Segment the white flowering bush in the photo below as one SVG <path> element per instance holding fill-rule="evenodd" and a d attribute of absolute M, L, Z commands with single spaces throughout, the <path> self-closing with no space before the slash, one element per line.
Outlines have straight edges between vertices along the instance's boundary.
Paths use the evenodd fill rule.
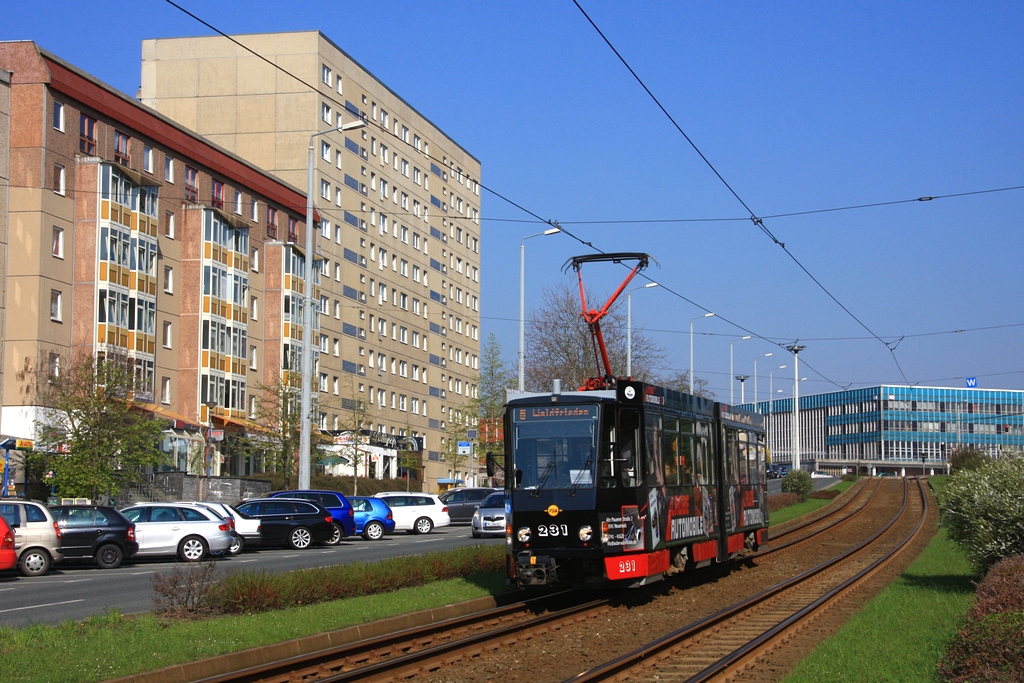
<path fill-rule="evenodd" d="M 986 568 L 1003 558 L 1024 553 L 1024 457 L 1019 453 L 1002 452 L 1000 460 L 987 461 L 975 470 L 962 470 L 951 475 L 939 499 L 943 520 L 950 537 L 963 548 L 974 563 Z"/>

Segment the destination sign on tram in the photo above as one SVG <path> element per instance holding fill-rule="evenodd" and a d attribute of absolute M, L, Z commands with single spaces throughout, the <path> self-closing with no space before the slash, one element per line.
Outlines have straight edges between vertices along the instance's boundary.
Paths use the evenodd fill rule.
<path fill-rule="evenodd" d="M 597 405 L 545 405 L 543 406 L 529 406 L 516 409 L 518 420 L 553 419 L 576 418 L 597 418 Z"/>

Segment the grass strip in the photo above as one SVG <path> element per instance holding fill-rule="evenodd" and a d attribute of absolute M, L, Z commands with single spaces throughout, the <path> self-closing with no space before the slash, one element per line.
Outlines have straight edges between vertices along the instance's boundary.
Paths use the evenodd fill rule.
<path fill-rule="evenodd" d="M 99 681 L 268 644 L 276 643 L 370 621 L 501 593 L 508 591 L 503 572 L 437 582 L 384 594 L 364 596 L 259 614 L 226 616 L 196 621 L 165 621 L 151 614 L 127 617 L 115 612 L 78 622 L 68 621 L 56 626 L 39 625 L 22 628 L 0 628 L 0 682 L 73 683 Z"/>
<path fill-rule="evenodd" d="M 975 591 L 972 583 L 977 577 L 968 559 L 941 529 L 923 552 L 900 577 L 870 601 L 833 636 L 821 644 L 784 679 L 784 683 L 814 683 L 827 680 L 832 683 L 872 681 L 898 681 L 902 683 L 930 683 L 938 681 L 936 665 L 946 645 L 954 635 L 974 599 Z"/>
<path fill-rule="evenodd" d="M 770 513 L 769 518 L 769 526 L 778 525 L 804 515 L 815 511 L 829 504 L 834 501 L 810 498 L 805 501 Z M 856 481 L 841 481 L 827 488 L 831 490 L 837 490 L 843 493 L 853 485 Z"/>

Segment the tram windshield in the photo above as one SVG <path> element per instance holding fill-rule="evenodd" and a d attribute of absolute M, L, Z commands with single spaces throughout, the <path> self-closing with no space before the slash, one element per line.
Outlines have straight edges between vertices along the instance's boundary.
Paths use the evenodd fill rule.
<path fill-rule="evenodd" d="M 599 409 L 597 405 L 561 405 L 517 406 L 512 409 L 514 476 L 514 487 L 520 489 L 568 489 L 594 488 L 594 473 L 597 460 L 597 446 Z"/>

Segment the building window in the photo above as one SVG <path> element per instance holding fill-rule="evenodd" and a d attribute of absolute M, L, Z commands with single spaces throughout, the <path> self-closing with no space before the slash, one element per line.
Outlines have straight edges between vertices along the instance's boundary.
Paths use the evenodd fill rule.
<path fill-rule="evenodd" d="M 66 182 L 65 171 L 65 167 L 59 164 L 54 164 L 53 169 L 53 191 L 57 194 L 64 195 L 66 190 L 65 184 Z"/>
<path fill-rule="evenodd" d="M 130 136 L 120 131 L 115 130 L 114 139 L 114 161 L 125 166 L 130 166 L 131 161 L 130 154 Z"/>
<path fill-rule="evenodd" d="M 330 162 L 332 161 L 331 149 L 331 145 L 329 143 L 322 141 L 321 144 L 321 156 L 325 161 Z"/>
<path fill-rule="evenodd" d="M 57 290 L 51 290 L 50 309 L 50 320 L 57 322 L 62 322 L 62 292 Z"/>
<path fill-rule="evenodd" d="M 252 247 L 251 252 L 251 270 L 254 272 L 259 272 L 259 249 L 256 247 Z"/>
<path fill-rule="evenodd" d="M 321 189 L 320 193 L 322 198 L 329 201 L 331 197 L 331 190 L 330 183 L 325 180 L 321 180 Z"/>
<path fill-rule="evenodd" d="M 240 215 L 242 214 L 242 210 L 243 200 L 241 191 L 236 190 L 234 193 L 234 202 L 235 206 L 234 210 L 235 214 Z"/>
<path fill-rule="evenodd" d="M 164 321 L 162 331 L 162 344 L 164 348 L 168 349 L 172 348 L 172 323 L 169 321 Z"/>
<path fill-rule="evenodd" d="M 153 158 L 154 152 L 152 148 L 147 145 L 144 145 L 143 162 L 143 170 L 149 173 L 153 173 Z"/>
<path fill-rule="evenodd" d="M 169 157 L 165 157 L 165 163 L 164 180 L 170 183 L 174 184 L 174 160 Z"/>
<path fill-rule="evenodd" d="M 297 231 L 297 221 L 294 217 L 289 217 L 288 222 L 288 237 L 289 241 L 293 242 L 297 242 L 298 238 Z"/>
<path fill-rule="evenodd" d="M 324 392 L 328 391 L 328 375 L 325 373 L 319 373 L 319 380 L 318 387 L 319 391 Z"/>
<path fill-rule="evenodd" d="M 171 381 L 169 377 L 162 377 L 161 386 L 161 402 L 166 405 L 171 403 Z"/>
<path fill-rule="evenodd" d="M 220 209 L 224 209 L 224 186 L 222 181 L 216 180 L 212 180 L 211 193 L 211 203 L 214 208 Z"/>
<path fill-rule="evenodd" d="M 53 110 L 53 128 L 64 133 L 65 128 L 64 115 L 64 104 L 55 100 Z"/>
<path fill-rule="evenodd" d="M 164 236 L 174 240 L 175 234 L 175 214 L 171 211 L 167 211 L 165 215 Z"/>
<path fill-rule="evenodd" d="M 64 229 L 54 226 L 52 230 L 52 256 L 63 259 L 64 257 Z"/>
<path fill-rule="evenodd" d="M 249 361 L 249 367 L 252 371 L 257 369 L 257 348 L 254 344 L 250 346 Z"/>
<path fill-rule="evenodd" d="M 259 314 L 258 297 L 252 296 L 250 300 L 250 315 L 251 319 L 255 321 L 259 319 Z"/>
<path fill-rule="evenodd" d="M 332 70 L 326 65 L 322 65 L 322 81 L 330 87 L 333 85 L 332 78 Z"/>
<path fill-rule="evenodd" d="M 185 199 L 197 203 L 199 190 L 198 185 L 198 170 L 186 165 L 185 169 L 184 182 Z"/>
<path fill-rule="evenodd" d="M 80 121 L 80 151 L 90 156 L 94 156 L 96 151 L 96 120 L 84 114 L 81 114 Z"/>
<path fill-rule="evenodd" d="M 173 267 L 165 264 L 163 273 L 164 277 L 163 290 L 166 293 L 173 293 Z"/>
<path fill-rule="evenodd" d="M 267 236 L 272 239 L 276 239 L 278 234 L 277 215 L 277 210 L 273 207 L 267 207 Z"/>
<path fill-rule="evenodd" d="M 332 114 L 331 107 L 325 103 L 322 103 L 322 120 L 330 125 L 332 122 Z"/>
<path fill-rule="evenodd" d="M 255 222 L 258 221 L 258 202 L 255 198 L 251 200 L 250 209 L 250 220 Z"/>

